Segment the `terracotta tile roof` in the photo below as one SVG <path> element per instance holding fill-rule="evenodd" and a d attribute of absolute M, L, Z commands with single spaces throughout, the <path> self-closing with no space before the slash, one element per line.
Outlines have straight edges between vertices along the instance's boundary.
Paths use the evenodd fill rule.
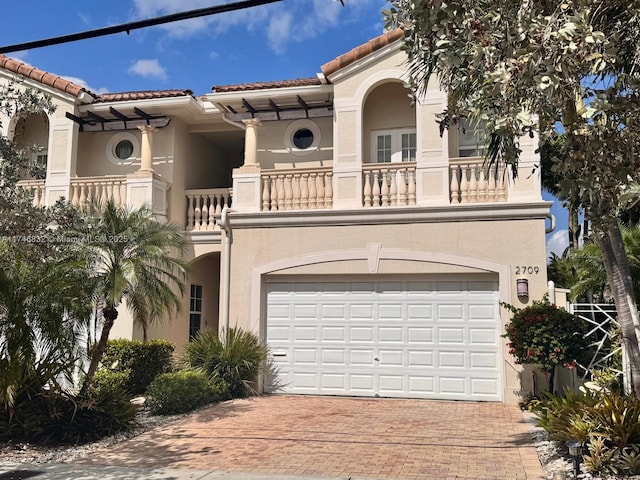
<path fill-rule="evenodd" d="M 307 86 L 320 85 L 321 81 L 315 77 L 310 78 L 305 78 L 290 80 L 251 83 L 220 86 L 213 86 L 212 91 L 217 93 L 228 92 L 234 92 L 254 90 L 261 90 L 268 89 L 292 87 Z"/>
<path fill-rule="evenodd" d="M 0 67 L 11 72 L 18 74 L 58 90 L 76 97 L 82 92 L 86 92 L 95 97 L 96 95 L 83 87 L 61 77 L 44 71 L 24 63 L 5 56 L 0 53 Z"/>
<path fill-rule="evenodd" d="M 344 54 L 339 56 L 332 60 L 322 65 L 321 69 L 324 75 L 327 76 L 384 47 L 403 37 L 405 32 L 402 29 L 398 28 L 389 31 L 359 46 Z"/>
<path fill-rule="evenodd" d="M 175 97 L 190 96 L 194 95 L 192 91 L 188 89 L 182 90 L 165 90 L 143 91 L 124 92 L 103 94 L 98 96 L 97 101 L 103 103 L 109 102 L 130 101 L 152 99 L 170 98 Z"/>

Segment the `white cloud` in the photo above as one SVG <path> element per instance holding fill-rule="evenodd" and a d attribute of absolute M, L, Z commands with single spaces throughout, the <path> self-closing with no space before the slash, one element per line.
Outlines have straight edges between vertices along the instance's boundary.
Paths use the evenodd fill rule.
<path fill-rule="evenodd" d="M 61 76 L 61 77 L 82 87 L 92 92 L 98 94 L 102 94 L 110 92 L 107 88 L 103 87 L 96 89 L 88 85 L 86 81 L 80 78 L 71 76 Z"/>
<path fill-rule="evenodd" d="M 246 30 L 250 34 L 264 35 L 273 51 L 281 54 L 285 52 L 289 44 L 300 42 L 318 37 L 331 28 L 352 23 L 364 10 L 375 6 L 381 8 L 387 5 L 385 0 L 348 0 L 343 7 L 337 0 L 305 0 L 300 2 L 276 3 L 253 8 L 249 11 L 241 10 L 219 14 L 168 24 L 162 26 L 171 38 L 182 39 L 205 33 L 220 35 L 233 28 Z M 134 0 L 136 17 L 147 18 L 212 6 L 211 0 Z M 218 5 L 225 2 L 217 0 L 212 5 Z"/>
<path fill-rule="evenodd" d="M 557 230 L 547 238 L 546 250 L 548 259 L 552 252 L 560 257 L 569 244 L 568 236 L 568 232 L 567 228 L 562 230 Z"/>
<path fill-rule="evenodd" d="M 167 80 L 167 75 L 165 69 L 162 67 L 157 59 L 141 59 L 143 60 L 138 60 L 128 69 L 128 73 L 135 75 L 141 76 L 147 78 L 155 78 L 163 80 Z"/>

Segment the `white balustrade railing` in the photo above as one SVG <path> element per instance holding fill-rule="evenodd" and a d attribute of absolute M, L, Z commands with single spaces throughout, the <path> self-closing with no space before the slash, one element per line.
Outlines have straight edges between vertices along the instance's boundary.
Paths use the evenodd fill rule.
<path fill-rule="evenodd" d="M 228 188 L 223 188 L 219 189 L 210 189 L 186 190 L 185 192 L 187 203 L 187 214 L 186 231 L 207 231 L 220 230 L 220 226 L 217 223 L 215 216 L 220 214 L 225 205 L 231 207 L 232 195 L 232 189 Z"/>
<path fill-rule="evenodd" d="M 416 205 L 416 166 L 415 162 L 405 162 L 401 163 L 363 164 L 363 203 L 364 207 L 376 207 Z"/>
<path fill-rule="evenodd" d="M 70 201 L 75 207 L 83 208 L 89 205 L 98 206 L 103 205 L 108 201 L 112 201 L 116 207 L 124 207 L 126 204 L 126 176 L 122 175 L 117 176 L 112 176 L 80 177 L 71 179 L 70 188 Z"/>
<path fill-rule="evenodd" d="M 331 167 L 322 167 L 318 168 L 291 169 L 281 170 L 262 170 L 262 211 L 322 209 L 332 208 L 333 202 L 333 188 L 332 179 L 333 175 Z"/>
<path fill-rule="evenodd" d="M 451 204 L 464 203 L 503 202 L 507 200 L 506 177 L 506 167 L 502 164 L 498 164 L 498 168 L 493 166 L 487 170 L 484 165 L 484 159 L 475 156 L 474 158 L 452 159 L 450 163 L 450 190 Z"/>
<path fill-rule="evenodd" d="M 33 193 L 33 198 L 32 202 L 33 206 L 38 207 L 46 207 L 45 188 L 45 180 L 23 180 L 18 182 L 18 185 L 27 190 L 31 190 Z"/>

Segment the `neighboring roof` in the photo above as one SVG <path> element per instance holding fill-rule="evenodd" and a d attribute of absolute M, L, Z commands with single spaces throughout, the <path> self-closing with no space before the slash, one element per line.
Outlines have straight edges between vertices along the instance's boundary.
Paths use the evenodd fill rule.
<path fill-rule="evenodd" d="M 181 90 L 165 90 L 143 91 L 122 92 L 116 93 L 110 93 L 102 94 L 97 97 L 96 102 L 106 103 L 111 102 L 129 101 L 153 99 L 169 98 L 187 96 L 193 96 L 192 90 L 186 89 Z"/>
<path fill-rule="evenodd" d="M 61 77 L 44 71 L 24 63 L 5 56 L 0 53 L 0 67 L 11 72 L 21 75 L 27 78 L 31 79 L 65 93 L 77 97 L 84 91 L 94 97 L 97 96 L 85 88 Z"/>
<path fill-rule="evenodd" d="M 322 73 L 326 76 L 330 75 L 335 72 L 396 41 L 404 37 L 404 30 L 398 28 L 389 31 L 361 45 L 356 47 L 350 51 L 326 63 L 321 67 Z"/>
<path fill-rule="evenodd" d="M 316 76 L 311 78 L 305 78 L 290 80 L 251 83 L 220 86 L 213 86 L 212 91 L 216 93 L 229 92 L 235 92 L 255 90 L 273 89 L 278 88 L 295 87 L 306 86 L 321 85 L 322 83 Z"/>

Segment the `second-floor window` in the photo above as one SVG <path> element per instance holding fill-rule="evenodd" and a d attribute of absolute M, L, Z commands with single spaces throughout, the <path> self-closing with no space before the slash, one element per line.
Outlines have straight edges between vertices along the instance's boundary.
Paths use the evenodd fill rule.
<path fill-rule="evenodd" d="M 372 150 L 372 162 L 377 163 L 404 162 L 416 161 L 416 134 L 415 129 L 393 129 L 395 130 L 373 131 L 371 140 Z"/>
<path fill-rule="evenodd" d="M 462 129 L 458 129 L 458 153 L 459 157 L 470 157 L 483 156 L 485 147 L 483 141 L 484 130 L 482 126 L 478 126 L 474 127 L 470 126 L 464 126 L 464 134 Z"/>

